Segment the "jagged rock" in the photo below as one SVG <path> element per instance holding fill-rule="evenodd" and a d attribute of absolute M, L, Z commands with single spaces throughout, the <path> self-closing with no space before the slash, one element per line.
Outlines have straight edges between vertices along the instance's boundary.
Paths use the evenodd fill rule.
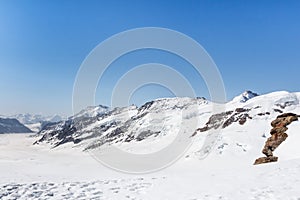
<path fill-rule="evenodd" d="M 251 109 L 240 108 L 236 108 L 235 112 L 239 113 L 249 111 Z"/>
<path fill-rule="evenodd" d="M 268 138 L 262 151 L 262 153 L 266 155 L 267 156 L 271 156 L 273 155 L 269 153 L 269 151 L 273 152 L 281 143 L 285 141 L 288 136 L 286 133 L 276 133 L 274 134 L 270 137 Z"/>
<path fill-rule="evenodd" d="M 277 162 L 278 161 L 278 157 L 272 156 L 268 157 L 263 157 L 256 159 L 254 165 L 263 164 L 264 163 Z"/>
<path fill-rule="evenodd" d="M 281 103 L 276 104 L 274 104 L 282 109 L 285 109 L 287 107 L 295 104 L 295 102 L 293 101 L 288 101 L 283 103 L 279 104 Z"/>
<path fill-rule="evenodd" d="M 237 122 L 241 125 L 243 125 L 246 123 L 247 119 L 252 119 L 252 117 L 247 113 L 252 109 L 240 108 L 236 108 L 235 111 L 229 111 L 216 114 L 212 115 L 207 122 L 204 127 L 200 128 L 199 128 L 193 133 L 192 137 L 196 135 L 198 131 L 200 132 L 204 132 L 209 130 L 212 129 L 216 129 L 221 128 L 223 129 L 227 127 L 236 122 Z"/>
<path fill-rule="evenodd" d="M 270 115 L 270 112 L 267 112 L 263 113 L 259 113 L 256 115 L 261 116 Z"/>
<path fill-rule="evenodd" d="M 249 115 L 248 113 L 244 113 L 236 112 L 238 113 L 234 113 L 231 117 L 230 115 L 230 118 L 225 121 L 222 127 L 223 128 L 225 128 L 229 126 L 233 123 L 235 122 L 239 122 L 240 125 L 244 125 L 247 120 L 248 119 L 252 119 Z M 248 110 L 243 111 L 246 112 L 248 112 Z"/>
<path fill-rule="evenodd" d="M 291 113 L 285 113 L 280 115 L 276 118 L 280 118 L 291 117 L 297 117 L 297 114 Z"/>
<path fill-rule="evenodd" d="M 279 109 L 273 109 L 274 111 L 279 113 L 283 113 L 283 111 Z"/>
<path fill-rule="evenodd" d="M 274 119 L 271 123 L 272 128 L 273 127 L 270 132 L 271 136 L 267 140 L 264 147 L 263 148 L 262 153 L 266 155 L 266 157 L 263 157 L 256 160 L 254 164 L 256 165 L 259 164 L 271 162 L 275 162 L 279 159 L 278 158 L 273 156 L 273 152 L 281 143 L 285 141 L 288 136 L 285 132 L 288 130 L 287 126 L 293 122 L 298 120 L 298 115 L 293 113 L 287 113 L 279 115 L 275 120 Z"/>
<path fill-rule="evenodd" d="M 206 122 L 205 127 L 201 128 L 198 128 L 196 131 L 204 132 L 211 129 L 216 129 L 222 126 L 224 123 L 233 112 L 234 111 L 226 111 L 228 112 L 224 112 L 212 115 L 209 119 L 207 123 Z M 196 132 L 192 135 L 193 136 L 194 136 Z"/>
<path fill-rule="evenodd" d="M 294 121 L 297 121 L 298 119 L 297 115 L 292 113 L 284 113 L 286 114 L 279 115 L 275 120 L 271 122 L 271 126 L 274 127 L 282 127 L 286 126 L 290 124 Z"/>
<path fill-rule="evenodd" d="M 276 133 L 282 133 L 288 130 L 288 128 L 284 126 L 282 127 L 275 127 L 271 129 L 270 134 L 272 135 Z"/>
<path fill-rule="evenodd" d="M 282 128 L 283 124 L 280 124 L 283 122 L 282 119 L 281 119 L 277 117 L 277 119 L 276 119 L 271 122 L 271 126 L 274 127 L 280 127 L 281 126 Z"/>

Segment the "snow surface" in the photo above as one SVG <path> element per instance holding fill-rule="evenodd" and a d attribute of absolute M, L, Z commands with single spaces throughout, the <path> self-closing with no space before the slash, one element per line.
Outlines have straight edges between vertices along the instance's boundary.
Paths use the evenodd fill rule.
<path fill-rule="evenodd" d="M 300 200 L 300 152 L 298 143 L 300 139 L 300 122 L 295 122 L 289 126 L 288 137 L 273 154 L 279 157 L 279 162 L 255 166 L 253 164 L 256 158 L 263 156 L 261 151 L 271 128 L 270 123 L 279 113 L 274 110 L 279 109 L 285 112 L 292 112 L 300 114 L 300 107 L 299 103 L 300 93 L 276 92 L 250 99 L 244 102 L 232 101 L 226 104 L 226 110 L 233 110 L 237 108 L 250 108 L 249 114 L 254 118 L 247 121 L 243 126 L 235 123 L 217 133 L 210 153 L 207 157 L 202 147 L 208 133 L 199 132 L 194 138 L 193 144 L 181 159 L 168 168 L 149 174 L 132 175 L 118 172 L 105 167 L 91 157 L 88 152 L 83 152 L 81 146 L 68 143 L 53 149 L 50 143 L 41 143 L 37 145 L 31 144 L 38 139 L 35 135 L 15 134 L 5 134 L 0 136 L 0 199 L 151 199 L 177 199 L 181 200 L 224 199 L 268 199 L 272 200 L 283 199 Z M 129 152 L 142 153 L 146 150 L 151 152 L 161 147 L 156 140 L 161 140 L 164 145 L 174 136 L 166 132 L 166 136 L 150 137 L 139 142 L 135 141 L 128 143 L 117 144 Z M 201 117 L 200 128 L 204 125 L 212 113 L 207 110 L 211 103 L 198 105 L 203 109 L 201 113 L 195 111 L 189 103 L 187 109 L 191 113 L 184 118 L 187 122 L 195 117 Z M 170 118 L 171 114 L 165 114 L 166 125 L 176 123 L 176 110 L 172 109 L 175 101 L 160 100 L 159 106 L 164 105 L 165 110 L 170 110 L 175 119 Z M 156 119 L 152 117 L 138 119 L 151 125 L 150 119 Z M 177 99 L 181 103 L 186 104 L 189 99 Z M 155 110 L 160 107 L 154 106 L 150 114 L 155 115 Z M 132 107 L 130 116 L 138 113 Z M 117 115 L 121 119 L 125 118 L 121 112 Z M 269 112 L 271 114 L 259 115 L 257 114 Z"/>
<path fill-rule="evenodd" d="M 233 157 L 210 156 L 203 160 L 186 159 L 164 170 L 155 173 L 142 175 L 132 175 L 116 172 L 102 166 L 86 153 L 69 148 L 58 149 L 49 151 L 47 146 L 32 146 L 33 138 L 23 134 L 6 134 L 0 136 L 0 168 L 1 172 L 0 187 L 0 199 L 7 199 L 180 199 L 200 199 L 292 199 L 297 200 L 300 196 L 300 159 L 282 160 L 278 163 L 256 166 L 252 165 L 254 157 L 239 156 L 235 159 L 230 159 Z"/>

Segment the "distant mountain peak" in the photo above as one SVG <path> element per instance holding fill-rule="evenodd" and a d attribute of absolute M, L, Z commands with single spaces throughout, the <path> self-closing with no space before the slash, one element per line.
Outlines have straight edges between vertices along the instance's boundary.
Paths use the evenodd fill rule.
<path fill-rule="evenodd" d="M 255 97 L 260 96 L 258 94 L 249 90 L 247 90 L 241 94 L 233 99 L 233 101 L 235 101 L 242 102 L 242 103 L 246 102 L 251 99 Z"/>
<path fill-rule="evenodd" d="M 40 114 L 35 114 L 26 113 L 22 114 L 18 114 L 7 116 L 9 118 L 15 118 L 21 123 L 25 125 L 32 124 L 40 123 L 46 121 L 53 122 L 57 122 L 63 120 L 63 117 L 56 115 L 44 116 Z"/>
<path fill-rule="evenodd" d="M 0 118 L 0 134 L 5 133 L 32 133 L 32 131 L 28 128 L 22 124 L 16 119 L 12 118 Z"/>
<path fill-rule="evenodd" d="M 78 113 L 73 116 L 69 117 L 69 119 L 73 119 L 83 117 L 94 117 L 98 115 L 98 114 L 102 114 L 110 110 L 111 109 L 107 106 L 102 105 L 98 105 L 96 106 L 89 106 L 82 110 Z"/>

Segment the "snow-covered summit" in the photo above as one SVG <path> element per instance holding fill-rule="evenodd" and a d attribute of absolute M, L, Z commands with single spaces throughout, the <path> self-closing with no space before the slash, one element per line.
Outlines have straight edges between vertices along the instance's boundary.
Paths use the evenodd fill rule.
<path fill-rule="evenodd" d="M 101 105 L 97 105 L 99 106 L 89 106 L 73 116 L 69 117 L 69 119 L 72 119 L 86 117 L 95 117 L 100 114 L 102 114 L 109 111 L 109 107 Z"/>
<path fill-rule="evenodd" d="M 255 97 L 260 96 L 256 93 L 248 90 L 244 92 L 238 96 L 233 99 L 234 102 L 242 102 L 242 103 L 247 101 Z"/>

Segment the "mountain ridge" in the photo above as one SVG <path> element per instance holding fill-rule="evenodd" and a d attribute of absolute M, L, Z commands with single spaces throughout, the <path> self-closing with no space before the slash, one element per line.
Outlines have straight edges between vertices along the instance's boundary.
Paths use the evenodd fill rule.
<path fill-rule="evenodd" d="M 224 111 L 215 113 L 212 110 L 213 103 L 203 98 L 165 98 L 152 101 L 146 103 L 140 107 L 132 106 L 121 108 L 115 108 L 93 117 L 81 117 L 52 124 L 39 132 L 39 138 L 34 144 L 40 144 L 44 143 L 48 144 L 52 147 L 63 147 L 67 144 L 85 151 L 101 148 L 105 148 L 110 145 L 115 145 L 130 152 L 141 152 L 145 153 L 159 150 L 163 146 L 167 145 L 176 138 L 178 131 L 182 130 L 189 136 L 195 136 L 191 138 L 196 141 L 186 155 L 187 158 L 192 158 L 199 159 L 211 152 L 216 155 L 235 154 L 237 153 L 243 155 L 248 152 L 251 158 L 248 162 L 252 164 L 254 158 L 259 156 L 271 121 L 283 112 L 292 112 L 300 113 L 300 93 L 291 93 L 284 91 L 279 91 L 250 98 L 246 101 L 241 102 L 234 99 L 224 105 Z M 220 133 L 206 146 L 211 150 L 204 150 L 203 143 L 206 137 L 210 137 L 210 133 L 219 130 Z M 197 127 L 190 125 L 196 120 L 198 124 Z M 249 133 L 244 136 L 243 132 Z"/>
<path fill-rule="evenodd" d="M 32 133 L 32 131 L 21 123 L 16 119 L 6 118 L 0 118 L 0 134 L 7 133 Z"/>

